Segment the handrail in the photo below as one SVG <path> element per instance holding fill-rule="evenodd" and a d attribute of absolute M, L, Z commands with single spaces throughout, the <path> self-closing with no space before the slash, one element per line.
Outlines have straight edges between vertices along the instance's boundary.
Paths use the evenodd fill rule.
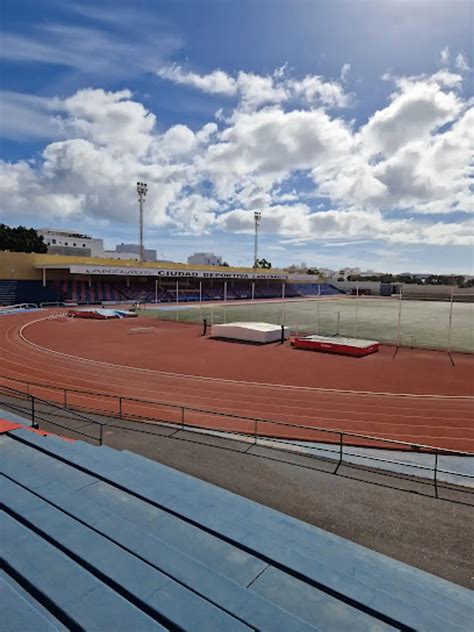
<path fill-rule="evenodd" d="M 38 419 L 47 423 L 91 439 L 103 444 L 103 427 L 124 429 L 123 427 L 96 420 L 74 410 L 14 388 L 0 384 L 0 388 L 23 397 L 31 403 L 31 419 L 33 427 L 39 428 Z M 435 489 L 435 497 L 438 498 L 438 477 L 440 473 L 448 474 L 454 477 L 474 479 L 474 475 L 439 468 L 438 457 L 447 453 L 460 456 L 474 456 L 474 454 L 467 452 L 457 452 L 440 448 L 432 448 L 433 452 L 429 453 L 434 457 L 434 466 L 412 463 L 379 457 L 369 454 L 361 454 L 343 451 L 344 445 L 350 446 L 352 444 L 344 444 L 344 436 L 356 436 L 382 442 L 395 442 L 395 441 L 355 434 L 337 430 L 322 429 L 323 431 L 337 435 L 339 447 L 335 450 L 321 449 L 335 454 L 339 453 L 339 457 L 333 474 L 337 473 L 344 460 L 344 456 L 355 456 L 362 459 L 370 460 L 433 472 L 433 477 L 432 481 Z M 247 432 L 224 429 L 213 429 L 195 424 L 185 424 L 184 410 L 200 410 L 174 405 L 170 405 L 183 411 L 180 422 L 175 422 L 158 419 L 161 424 L 174 427 L 178 430 L 199 430 L 213 433 L 217 432 L 254 438 L 254 444 L 258 443 L 258 439 L 267 440 L 286 445 L 291 445 L 293 453 L 295 446 L 294 442 L 280 438 L 275 439 L 258 433 L 258 423 L 266 423 L 315 430 L 312 426 L 297 425 L 255 418 L 245 418 L 254 421 L 254 432 Z M 99 437 L 93 436 L 76 429 L 61 424 L 38 412 L 36 404 L 37 402 L 68 413 L 95 426 L 99 426 Z M 148 432 L 138 428 L 124 428 L 134 432 Z M 139 424 L 150 425 L 145 421 L 140 421 Z M 318 458 L 311 455 L 304 453 L 310 458 Z M 10 404 L 13 409 L 22 410 Z M 205 411 L 215 414 L 220 414 L 213 411 Z M 398 442 L 404 445 L 411 445 L 404 442 Z M 349 461 L 350 465 L 355 465 Z"/>
<path fill-rule="evenodd" d="M 8 305 L 4 306 L 0 306 L 0 312 L 5 311 L 9 311 L 17 309 L 27 309 L 29 308 L 38 309 L 38 304 L 34 303 L 20 303 L 18 304 Z"/>
<path fill-rule="evenodd" d="M 299 424 L 257 417 L 248 416 L 178 404 L 156 400 L 143 399 L 90 390 L 70 388 L 32 382 L 20 379 L 3 377 L 2 379 L 11 382 L 16 382 L 27 385 L 27 395 L 31 386 L 63 393 L 65 403 L 68 407 L 67 393 L 83 395 L 93 395 L 103 398 L 108 398 L 117 401 L 117 412 L 121 413 L 123 402 L 129 402 L 143 404 L 150 404 L 158 406 L 165 406 L 179 411 L 183 409 L 192 412 L 264 424 L 268 424 L 329 434 L 338 435 L 342 433 L 347 437 L 397 446 L 402 446 L 411 450 L 426 453 L 439 453 L 456 456 L 474 456 L 474 452 L 455 450 L 422 444 L 357 433 L 338 428 L 330 429 L 322 427 Z M 86 410 L 93 410 L 99 414 L 103 414 L 105 410 L 91 409 Z M 130 417 L 148 418 L 144 416 L 129 414 Z M 11 387 L 6 387 L 16 391 Z M 381 449 L 390 449 L 386 447 Z"/>
<path fill-rule="evenodd" d="M 39 427 L 37 422 L 38 418 L 47 423 L 58 426 L 67 430 L 95 440 L 100 440 L 100 444 L 102 445 L 102 429 L 103 423 L 89 417 L 74 410 L 68 410 L 68 413 L 72 414 L 76 420 L 78 419 L 87 421 L 89 424 L 98 425 L 100 428 L 100 437 L 96 437 L 92 435 L 82 432 L 74 428 L 67 426 L 63 426 L 43 416 L 38 410 L 36 404 L 38 402 L 55 409 L 63 410 L 63 407 L 48 400 L 44 400 L 35 396 L 25 393 L 21 391 L 0 385 L 0 389 L 6 389 L 26 397 L 26 401 L 30 400 L 31 406 L 31 410 L 30 408 L 32 427 L 36 428 Z M 8 406 L 19 412 L 24 412 L 23 409 L 16 407 L 9 402 Z"/>

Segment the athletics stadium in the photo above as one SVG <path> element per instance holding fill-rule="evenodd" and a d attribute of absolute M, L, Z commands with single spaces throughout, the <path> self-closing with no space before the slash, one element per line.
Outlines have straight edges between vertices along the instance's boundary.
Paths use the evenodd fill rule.
<path fill-rule="evenodd" d="M 472 290 L 329 281 L 310 275 L 288 275 L 285 271 L 110 260 L 94 258 L 0 252 L 0 415 L 4 544 L 2 582 L 8 629 L 24 629 L 353 630 L 382 629 L 467 630 L 473 624 L 468 551 L 474 482 Z M 354 357 L 366 342 L 371 342 L 369 354 Z"/>

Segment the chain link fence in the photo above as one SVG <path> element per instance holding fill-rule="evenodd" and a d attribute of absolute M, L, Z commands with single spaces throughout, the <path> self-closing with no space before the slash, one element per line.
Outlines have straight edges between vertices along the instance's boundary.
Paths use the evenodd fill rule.
<path fill-rule="evenodd" d="M 175 304 L 152 307 L 140 312 L 146 315 L 182 323 L 199 323 L 206 319 L 209 324 L 256 321 L 288 326 L 292 335 L 301 334 L 317 334 L 329 336 L 341 336 L 373 340 L 402 347 L 421 348 L 474 353 L 474 302 L 457 302 L 455 294 L 452 301 L 407 300 L 402 296 L 388 298 L 346 297 L 328 300 L 321 299 L 305 300 L 236 302 L 230 301 L 221 305 L 193 304 Z"/>

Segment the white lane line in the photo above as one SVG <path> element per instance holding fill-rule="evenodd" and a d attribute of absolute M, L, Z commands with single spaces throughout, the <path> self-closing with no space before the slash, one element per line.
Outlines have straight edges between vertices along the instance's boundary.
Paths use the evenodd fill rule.
<path fill-rule="evenodd" d="M 33 325 L 44 321 L 49 320 L 49 316 L 44 318 L 36 319 L 25 324 L 20 328 L 19 333 L 20 338 L 28 345 L 47 353 L 90 364 L 118 369 L 165 376 L 172 377 L 218 383 L 224 383 L 265 388 L 271 388 L 297 390 L 301 391 L 356 395 L 365 395 L 379 397 L 396 397 L 420 399 L 425 399 L 430 398 L 434 399 L 457 400 L 470 400 L 474 401 L 474 396 L 462 395 L 423 394 L 403 393 L 379 392 L 360 390 L 340 389 L 336 389 L 283 384 L 236 380 L 162 371 L 137 367 L 128 367 L 123 365 L 102 361 L 90 359 L 53 350 L 33 342 L 25 336 L 24 331 Z"/>

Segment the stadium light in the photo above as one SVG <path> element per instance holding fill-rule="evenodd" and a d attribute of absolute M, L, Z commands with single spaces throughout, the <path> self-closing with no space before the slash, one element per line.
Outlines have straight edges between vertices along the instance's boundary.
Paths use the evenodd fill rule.
<path fill-rule="evenodd" d="M 255 230 L 254 253 L 254 268 L 258 268 L 258 233 L 260 225 L 261 219 L 261 215 L 262 215 L 260 211 L 254 211 Z"/>
<path fill-rule="evenodd" d="M 137 189 L 139 205 L 139 222 L 140 244 L 140 264 L 143 264 L 144 258 L 143 233 L 143 206 L 147 193 L 147 184 L 143 182 L 137 182 Z"/>

